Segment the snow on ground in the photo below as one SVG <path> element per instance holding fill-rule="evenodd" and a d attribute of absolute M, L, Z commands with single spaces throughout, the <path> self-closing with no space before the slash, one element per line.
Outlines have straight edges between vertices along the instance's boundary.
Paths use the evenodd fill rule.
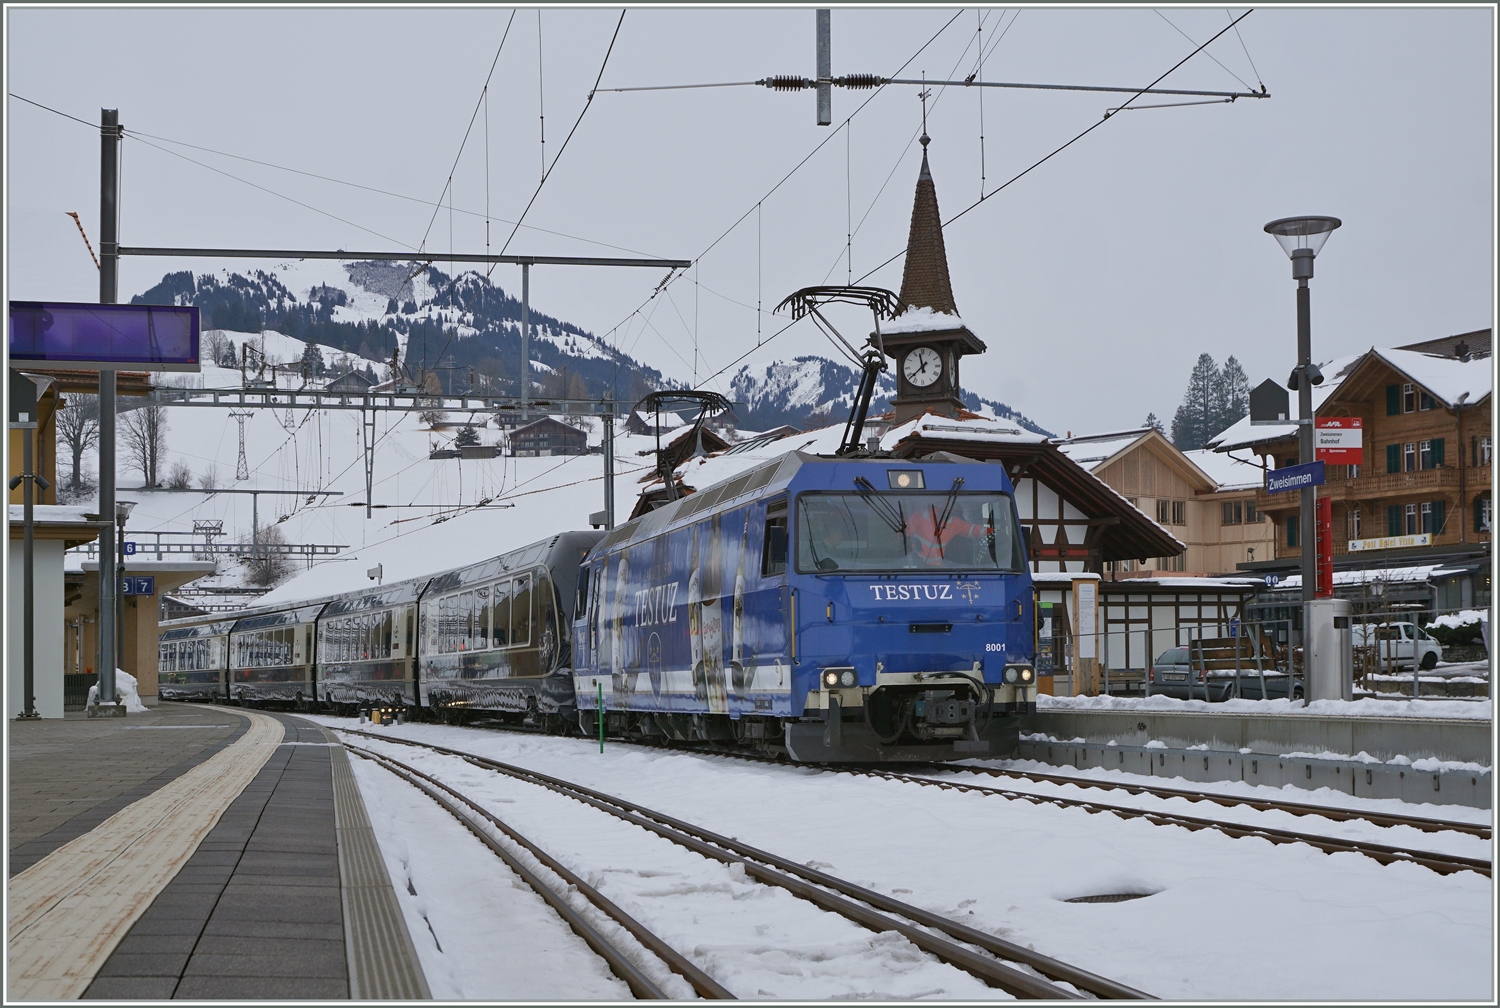
<path fill-rule="evenodd" d="M 547 904 L 460 823 L 436 807 L 429 798 L 365 759 L 350 759 L 428 984 L 435 999 L 541 1000 L 546 999 L 621 1000 L 632 997 L 629 990 Z M 421 855 L 439 849 L 452 855 L 452 860 L 435 860 Z M 459 872 L 450 870 L 457 864 L 484 869 Z"/>
<path fill-rule="evenodd" d="M 1282 699 L 1260 700 L 1233 699 L 1212 703 L 1199 700 L 1184 700 L 1158 694 L 1148 697 L 1096 696 L 1059 697 L 1043 695 L 1038 697 L 1038 710 L 1145 711 L 1169 713 L 1238 713 L 1267 715 L 1358 716 L 1488 719 L 1492 717 L 1492 700 L 1388 700 L 1365 698 L 1351 701 L 1317 700 L 1306 703 Z"/>
<path fill-rule="evenodd" d="M 450 746 L 533 768 L 616 794 L 927 908 L 1168 999 L 1486 999 L 1492 997 L 1492 884 L 1475 872 L 1441 875 L 1409 863 L 1383 866 L 1367 858 L 1114 817 L 798 767 L 774 766 L 611 744 L 601 756 L 594 742 L 428 725 L 404 725 L 377 730 Z M 516 782 L 503 781 L 460 761 L 389 744 L 391 752 L 466 791 L 660 931 L 742 997 L 996 997 L 996 990 L 960 988 L 963 977 L 878 936 L 815 914 L 588 809 Z M 436 839 L 408 852 L 428 869 L 473 879 L 496 873 L 493 854 Z M 1069 897 L 1118 892 L 1152 893 L 1146 898 L 1111 904 L 1068 904 Z M 1442 954 L 1380 954 L 1380 950 L 1413 943 Z M 382 846 L 396 842 L 389 819 L 375 825 Z M 351 727 L 350 720 L 316 718 L 332 727 Z M 372 805 L 385 793 L 365 792 Z"/>

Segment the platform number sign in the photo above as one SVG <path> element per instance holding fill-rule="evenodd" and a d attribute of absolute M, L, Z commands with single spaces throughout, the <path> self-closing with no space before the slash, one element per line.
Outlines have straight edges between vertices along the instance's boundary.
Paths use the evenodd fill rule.
<path fill-rule="evenodd" d="M 1276 587 L 1280 582 L 1280 577 L 1276 574 L 1268 574 L 1264 576 L 1264 581 L 1267 587 Z"/>
<path fill-rule="evenodd" d="M 137 551 L 137 543 L 134 541 L 124 541 L 122 544 L 122 551 L 123 555 L 130 556 L 135 555 Z"/>
<path fill-rule="evenodd" d="M 121 594 L 128 596 L 152 596 L 156 594 L 154 576 L 126 576 L 121 579 Z"/>

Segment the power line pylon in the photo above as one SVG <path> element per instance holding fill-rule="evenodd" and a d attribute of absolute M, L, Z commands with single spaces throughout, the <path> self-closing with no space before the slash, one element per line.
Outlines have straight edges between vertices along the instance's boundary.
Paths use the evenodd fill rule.
<path fill-rule="evenodd" d="M 249 471 L 246 454 L 245 441 L 245 421 L 254 415 L 250 410 L 243 411 L 231 410 L 229 415 L 238 421 L 239 427 L 239 434 L 237 464 L 235 477 L 238 482 L 249 478 Z"/>

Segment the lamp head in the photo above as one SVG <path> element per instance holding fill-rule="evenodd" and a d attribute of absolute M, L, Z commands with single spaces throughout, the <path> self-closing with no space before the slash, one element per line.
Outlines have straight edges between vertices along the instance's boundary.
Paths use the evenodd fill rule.
<path fill-rule="evenodd" d="M 1306 257 L 1306 251 L 1301 257 L 1296 254 L 1299 250 L 1309 250 L 1312 258 L 1317 256 L 1332 231 L 1341 226 L 1341 219 L 1327 216 L 1284 217 L 1264 225 L 1265 232 L 1275 237 L 1287 255 L 1295 260 Z"/>
<path fill-rule="evenodd" d="M 128 519 L 133 509 L 137 505 L 136 501 L 117 500 L 115 505 L 116 511 L 116 518 L 119 523 L 123 525 Z"/>

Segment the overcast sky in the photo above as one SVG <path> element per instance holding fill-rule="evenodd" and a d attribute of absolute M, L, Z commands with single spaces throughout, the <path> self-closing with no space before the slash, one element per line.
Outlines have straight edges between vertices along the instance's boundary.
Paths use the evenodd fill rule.
<path fill-rule="evenodd" d="M 1294 288 L 1287 259 L 1261 226 L 1283 215 L 1331 214 L 1345 221 L 1318 259 L 1313 296 L 1314 350 L 1319 359 L 1491 326 L 1494 301 L 1494 22 L 1492 9 L 1334 9 L 1259 9 L 1160 85 L 1236 92 L 1263 82 L 1270 99 L 1123 112 L 945 228 L 958 310 L 990 350 L 963 363 L 962 382 L 1062 434 L 1135 426 L 1152 410 L 1169 422 L 1198 353 L 1239 356 L 1253 381 L 1284 377 L 1294 362 Z M 540 113 L 550 161 L 580 114 L 620 18 L 618 9 L 542 11 L 501 9 L 28 9 L 6 9 L 7 91 L 91 122 L 114 106 L 127 129 L 414 198 L 403 199 L 140 137 L 124 143 L 122 241 L 128 244 L 393 250 L 418 247 L 484 252 L 486 201 L 495 252 L 534 193 L 541 173 Z M 512 253 L 658 256 L 702 261 L 642 311 L 663 270 L 534 267 L 532 304 L 582 325 L 677 378 L 709 377 L 786 323 L 768 311 L 795 288 L 859 278 L 903 249 L 920 155 L 918 88 L 892 85 L 879 92 L 835 90 L 833 127 L 816 126 L 813 95 L 751 87 L 597 94 L 508 251 Z M 1144 87 L 1229 22 L 1225 9 L 1103 10 L 927 8 L 833 10 L 833 71 L 950 79 L 974 74 L 982 18 L 986 80 Z M 98 135 L 91 129 L 10 97 L 6 117 L 6 281 L 10 299 L 95 300 L 98 276 L 66 211 L 75 210 L 98 245 Z M 600 87 L 694 84 L 814 73 L 814 11 L 633 9 L 626 13 Z M 930 160 L 945 221 L 1095 123 L 1125 95 L 934 87 Z M 747 365 L 833 349 L 804 322 L 749 355 Z M 168 269 L 212 270 L 208 261 L 124 260 L 121 300 L 150 286 Z M 453 172 L 451 225 L 443 189 L 508 24 L 488 96 Z M 900 257 L 863 282 L 899 288 Z M 852 308 L 833 319 L 862 334 L 869 319 Z M 492 278 L 519 293 L 519 269 L 501 265 Z M 152 143 L 246 180 L 240 182 L 147 145 Z M 852 274 L 843 255 L 852 218 Z M 1137 105 L 1187 100 L 1146 96 Z"/>

